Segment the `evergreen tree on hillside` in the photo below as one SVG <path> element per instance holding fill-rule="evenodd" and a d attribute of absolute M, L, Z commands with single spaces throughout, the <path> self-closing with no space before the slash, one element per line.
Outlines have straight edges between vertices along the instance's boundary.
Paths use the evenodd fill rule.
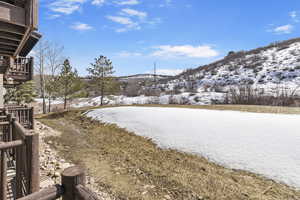
<path fill-rule="evenodd" d="M 80 79 L 76 70 L 73 70 L 68 59 L 67 58 L 64 62 L 59 75 L 57 78 L 57 87 L 59 95 L 60 96 L 64 99 L 64 109 L 68 108 L 67 107 L 67 102 L 73 98 L 77 97 L 76 96 L 76 93 L 79 93 L 83 86 L 83 85 Z"/>
<path fill-rule="evenodd" d="M 100 56 L 99 58 L 95 58 L 95 62 L 90 64 L 92 65 L 86 70 L 90 73 L 89 74 L 92 79 L 91 83 L 92 85 L 95 89 L 100 91 L 101 99 L 101 105 L 103 105 L 104 96 L 108 94 L 111 94 L 118 91 L 119 89 L 118 83 L 117 83 L 115 79 L 112 75 L 114 74 L 113 68 L 111 60 L 110 60 L 104 56 Z"/>

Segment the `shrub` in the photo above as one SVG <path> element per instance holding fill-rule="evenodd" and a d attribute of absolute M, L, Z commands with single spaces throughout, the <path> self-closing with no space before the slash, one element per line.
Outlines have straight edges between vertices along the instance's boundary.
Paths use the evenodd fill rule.
<path fill-rule="evenodd" d="M 267 94 L 264 90 L 264 89 L 255 88 L 249 85 L 244 86 L 236 87 L 231 87 L 223 103 L 226 104 L 233 104 L 254 105 L 259 105 L 280 106 L 291 106 L 295 104 L 295 100 L 297 99 L 295 93 L 297 89 L 291 91 L 285 88 L 283 88 L 277 87 L 273 95 Z"/>

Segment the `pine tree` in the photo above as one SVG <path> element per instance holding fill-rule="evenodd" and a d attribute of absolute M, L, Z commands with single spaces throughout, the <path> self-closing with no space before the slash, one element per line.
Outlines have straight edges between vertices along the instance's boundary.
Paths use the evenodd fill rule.
<path fill-rule="evenodd" d="M 34 85 L 33 81 L 28 81 L 14 88 L 12 88 L 8 89 L 4 97 L 6 103 L 12 102 L 16 102 L 18 105 L 25 104 L 33 102 L 36 95 L 34 91 Z"/>
<path fill-rule="evenodd" d="M 47 92 L 48 98 L 48 112 L 51 112 L 51 99 L 52 99 L 59 96 L 59 90 L 56 88 L 59 88 L 58 76 L 52 76 L 50 77 L 49 77 L 45 84 L 45 88 Z"/>
<path fill-rule="evenodd" d="M 114 74 L 112 63 L 108 58 L 104 56 L 100 56 L 99 58 L 95 58 L 95 62 L 90 64 L 92 65 L 86 70 L 90 73 L 89 74 L 92 79 L 92 85 L 96 90 L 100 89 L 101 101 L 101 105 L 103 105 L 104 96 L 108 94 L 109 93 L 113 93 L 120 89 L 119 88 L 117 83 L 112 75 Z"/>
<path fill-rule="evenodd" d="M 59 95 L 64 98 L 64 109 L 68 108 L 67 107 L 67 102 L 76 96 L 76 93 L 81 91 L 80 90 L 82 89 L 83 85 L 80 79 L 76 70 L 73 70 L 68 59 L 66 59 L 63 64 L 61 71 L 58 77 L 57 78 L 58 87 L 57 87 Z"/>

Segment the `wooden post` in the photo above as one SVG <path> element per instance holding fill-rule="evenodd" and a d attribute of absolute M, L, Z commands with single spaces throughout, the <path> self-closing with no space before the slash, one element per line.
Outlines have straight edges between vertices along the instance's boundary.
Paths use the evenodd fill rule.
<path fill-rule="evenodd" d="M 31 129 L 34 129 L 34 109 L 32 106 L 30 109 L 29 121 L 31 124 Z"/>
<path fill-rule="evenodd" d="M 0 73 L 0 108 L 4 108 L 4 95 L 3 92 L 4 94 L 3 79 L 3 73 Z"/>
<path fill-rule="evenodd" d="M 21 198 L 17 200 L 52 200 L 60 198 L 63 192 L 63 188 L 59 185 L 54 185 L 56 186 L 51 186 L 47 188 L 43 189 L 38 192 L 34 193 L 22 198 Z"/>
<path fill-rule="evenodd" d="M 5 152 L 3 149 L 1 152 L 0 175 L 1 179 L 0 177 L 0 199 L 5 200 L 7 199 L 7 161 L 6 157 Z"/>
<path fill-rule="evenodd" d="M 11 114 L 12 118 L 11 119 L 11 139 L 12 141 L 17 139 L 14 125 L 15 124 L 15 120 L 16 120 L 14 116 L 13 118 L 13 114 Z M 16 160 L 16 149 L 12 149 L 11 151 L 12 155 L 12 159 L 15 160 Z"/>
<path fill-rule="evenodd" d="M 28 62 L 29 66 L 28 65 L 29 69 L 29 81 L 32 80 L 33 80 L 33 74 L 34 62 L 34 58 L 32 57 L 29 58 L 29 64 Z"/>
<path fill-rule="evenodd" d="M 76 188 L 76 195 L 80 198 L 78 199 L 89 200 L 99 200 L 96 194 L 87 188 L 81 185 L 77 185 Z"/>
<path fill-rule="evenodd" d="M 12 141 L 12 115 L 11 114 L 7 114 L 7 119 L 9 122 L 8 133 L 7 137 L 7 141 Z"/>
<path fill-rule="evenodd" d="M 26 149 L 27 165 L 28 173 L 27 178 L 29 182 L 29 189 L 28 193 L 30 194 L 39 191 L 40 187 L 39 167 L 39 135 L 34 133 L 33 130 L 32 132 L 26 135 L 25 141 Z"/>
<path fill-rule="evenodd" d="M 15 180 L 16 180 L 15 184 L 16 196 L 17 199 L 23 197 L 22 188 L 22 167 L 23 161 L 21 153 L 22 151 L 22 146 L 15 148 L 14 152 L 16 163 L 16 176 Z"/>
<path fill-rule="evenodd" d="M 77 166 L 72 167 L 68 168 L 62 172 L 62 185 L 64 189 L 64 193 L 62 197 L 62 200 L 79 200 L 79 198 L 76 194 L 76 186 L 80 184 L 81 185 L 85 186 L 85 173 L 83 169 Z"/>

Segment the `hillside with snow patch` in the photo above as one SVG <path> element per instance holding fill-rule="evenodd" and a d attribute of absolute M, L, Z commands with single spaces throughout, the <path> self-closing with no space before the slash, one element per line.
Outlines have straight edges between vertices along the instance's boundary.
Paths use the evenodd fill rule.
<path fill-rule="evenodd" d="M 125 76 L 118 77 L 118 80 L 121 81 L 139 80 L 144 80 L 151 79 L 153 80 L 155 78 L 159 80 L 160 79 L 172 78 L 172 76 L 163 75 L 145 74 L 137 74 L 133 75 Z"/>
<path fill-rule="evenodd" d="M 298 87 L 300 80 L 300 38 L 294 39 L 282 42 L 274 43 L 268 46 L 248 51 L 232 52 L 223 59 L 211 64 L 188 70 L 174 77 L 160 81 L 159 88 L 163 91 L 171 91 L 176 89 L 182 92 L 191 91 L 213 90 L 223 88 L 226 92 L 226 88 L 232 86 L 249 84 L 261 88 L 263 88 L 271 92 L 279 87 L 287 88 L 293 90 Z"/>

